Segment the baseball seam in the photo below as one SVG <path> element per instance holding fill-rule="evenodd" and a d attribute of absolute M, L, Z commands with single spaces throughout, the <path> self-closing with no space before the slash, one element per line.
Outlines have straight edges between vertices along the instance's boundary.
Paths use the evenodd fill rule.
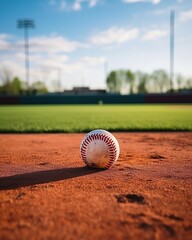
<path fill-rule="evenodd" d="M 110 137 L 103 134 L 97 133 L 96 134 L 92 134 L 87 137 L 83 142 L 81 148 L 81 154 L 82 158 L 86 165 L 91 166 L 91 165 L 87 159 L 86 152 L 88 144 L 94 140 L 100 140 L 107 144 L 107 145 L 109 149 L 110 156 L 109 157 L 109 162 L 103 167 L 107 169 L 111 167 L 116 159 L 117 157 L 117 148 L 115 143 Z"/>

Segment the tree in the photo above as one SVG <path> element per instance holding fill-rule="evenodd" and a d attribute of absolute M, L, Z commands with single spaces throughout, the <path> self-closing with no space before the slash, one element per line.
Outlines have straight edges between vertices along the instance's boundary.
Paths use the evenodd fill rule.
<path fill-rule="evenodd" d="M 170 83 L 169 85 L 169 78 L 167 72 L 165 70 L 159 69 L 161 70 L 157 70 L 152 73 L 151 78 L 151 79 L 153 82 L 154 87 L 155 91 L 162 93 L 167 91 L 169 87 Z"/>
<path fill-rule="evenodd" d="M 18 95 L 22 93 L 22 91 L 21 80 L 17 77 L 15 77 L 11 82 L 9 85 L 8 92 L 10 94 L 14 95 Z"/>
<path fill-rule="evenodd" d="M 186 80 L 186 84 L 185 85 L 187 89 L 192 89 L 192 78 L 187 78 Z"/>
<path fill-rule="evenodd" d="M 12 73 L 10 69 L 5 67 L 4 67 L 0 69 L 0 81 L 1 89 L 1 93 L 8 93 L 9 89 L 9 87 L 12 77 Z"/>
<path fill-rule="evenodd" d="M 38 82 L 34 82 L 31 87 L 31 92 L 34 94 L 44 94 L 48 92 L 47 88 L 45 84 L 46 83 L 44 83 L 40 81 L 36 81 Z"/>
<path fill-rule="evenodd" d="M 111 71 L 108 77 L 107 78 L 107 82 L 106 80 L 108 90 L 111 92 L 119 93 L 121 89 L 121 82 L 118 78 L 117 76 L 117 72 L 116 71 L 112 71 L 112 73 Z"/>
<path fill-rule="evenodd" d="M 7 81 L 5 81 L 4 86 L 3 84 L 0 88 L 0 93 L 13 95 L 17 95 L 21 94 L 23 90 L 22 89 L 22 84 L 21 80 L 17 77 L 15 77 L 11 80 Z"/>
<path fill-rule="evenodd" d="M 10 69 L 6 67 L 2 67 L 0 70 L 0 79 L 1 85 L 8 85 L 10 82 L 12 78 L 12 73 Z"/>
<path fill-rule="evenodd" d="M 133 89 L 135 77 L 134 73 L 130 70 L 127 70 L 126 73 L 126 81 L 130 86 L 130 92 L 129 90 L 130 94 L 133 94 Z"/>
<path fill-rule="evenodd" d="M 184 80 L 185 80 L 183 76 L 180 74 L 179 73 L 176 77 L 176 79 L 178 90 L 181 89 L 182 85 L 183 82 L 184 84 Z"/>
<path fill-rule="evenodd" d="M 120 92 L 124 94 L 128 94 L 127 93 L 129 90 L 129 85 L 127 84 L 126 77 L 126 70 L 121 69 L 121 70 L 116 71 L 116 75 L 119 83 Z"/>
<path fill-rule="evenodd" d="M 148 92 L 147 88 L 147 84 L 149 79 L 149 75 L 145 73 L 138 71 L 135 73 L 135 77 L 138 81 L 137 89 L 137 93 L 146 93 Z"/>

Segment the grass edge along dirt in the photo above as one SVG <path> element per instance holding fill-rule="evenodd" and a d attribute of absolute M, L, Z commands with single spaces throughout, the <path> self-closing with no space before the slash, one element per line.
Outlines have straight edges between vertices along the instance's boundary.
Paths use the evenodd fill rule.
<path fill-rule="evenodd" d="M 11 106 L 0 106 L 0 133 L 63 133 L 88 132 L 94 129 L 105 129 L 109 131 L 117 132 L 131 131 L 129 132 L 140 131 L 192 131 L 192 105 L 188 104 L 183 105 L 169 104 L 165 105 L 157 104 L 152 105 L 140 104 L 127 104 L 125 105 L 33 105 Z"/>

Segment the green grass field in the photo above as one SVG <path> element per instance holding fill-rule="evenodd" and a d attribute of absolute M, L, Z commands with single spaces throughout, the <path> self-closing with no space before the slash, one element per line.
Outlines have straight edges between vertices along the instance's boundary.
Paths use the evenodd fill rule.
<path fill-rule="evenodd" d="M 50 105 L 34 106 L 29 105 L 27 106 L 0 106 L 0 133 L 22 133 L 26 132 L 30 133 L 55 132 L 87 132 L 91 130 L 99 128 L 111 131 L 192 131 L 192 105 Z"/>

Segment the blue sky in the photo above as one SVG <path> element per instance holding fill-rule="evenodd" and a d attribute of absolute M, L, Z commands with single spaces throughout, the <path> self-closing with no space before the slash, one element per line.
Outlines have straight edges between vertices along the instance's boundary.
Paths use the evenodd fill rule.
<path fill-rule="evenodd" d="M 60 77 L 62 89 L 69 89 L 75 86 L 89 86 L 92 88 L 105 88 L 106 63 L 108 72 L 115 69 L 130 69 L 134 71 L 138 70 L 145 71 L 149 73 L 156 69 L 164 69 L 169 71 L 169 20 L 170 10 L 175 10 L 175 72 L 183 74 L 185 76 L 192 76 L 192 0 L 15 0 L 0 0 L 0 64 L 1 68 L 9 68 L 11 73 L 25 80 L 24 49 L 24 33 L 23 29 L 17 29 L 17 20 L 25 18 L 33 19 L 37 28 L 29 30 L 30 42 L 30 48 L 31 82 L 39 80 L 44 80 L 51 90 L 56 88 L 56 80 Z"/>

